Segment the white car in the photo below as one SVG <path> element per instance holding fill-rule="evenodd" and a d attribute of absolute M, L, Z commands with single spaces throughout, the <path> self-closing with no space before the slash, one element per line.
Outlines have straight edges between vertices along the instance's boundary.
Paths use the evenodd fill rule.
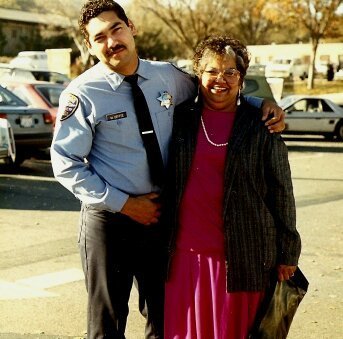
<path fill-rule="evenodd" d="M 48 70 L 48 60 L 47 53 L 44 51 L 21 51 L 23 52 L 19 52 L 17 56 L 10 61 L 10 64 L 13 66 L 33 69 Z"/>
<path fill-rule="evenodd" d="M 303 80 L 308 77 L 309 68 L 309 64 L 305 63 L 299 58 L 287 58 L 282 57 L 273 59 L 270 63 L 266 65 L 265 70 L 265 76 L 268 78 L 278 77 L 288 79 L 299 79 Z"/>
<path fill-rule="evenodd" d="M 17 81 L 15 80 L 23 81 L 21 80 L 27 81 L 31 81 L 35 80 L 40 81 L 45 81 L 54 83 L 58 83 L 66 85 L 69 84 L 70 80 L 68 76 L 64 74 L 57 72 L 46 70 L 39 70 L 26 68 L 16 67 L 9 64 L 4 63 L 0 63 L 0 83 L 2 80 L 7 81 L 12 80 Z"/>
<path fill-rule="evenodd" d="M 330 100 L 321 96 L 301 95 L 290 95 L 280 100 L 278 104 L 285 112 L 285 121 L 286 127 L 283 133 L 294 134 L 312 134 L 323 135 L 327 138 L 331 139 L 335 137 L 339 140 L 343 140 L 343 109 Z"/>
<path fill-rule="evenodd" d="M 0 119 L 0 159 L 2 159 L 7 163 L 14 163 L 15 161 L 16 152 L 13 131 L 10 124 L 7 119 L 1 118 Z"/>

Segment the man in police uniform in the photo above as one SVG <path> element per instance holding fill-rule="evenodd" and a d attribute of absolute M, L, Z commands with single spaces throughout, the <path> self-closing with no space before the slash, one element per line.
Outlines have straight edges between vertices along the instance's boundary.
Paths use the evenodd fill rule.
<path fill-rule="evenodd" d="M 159 194 L 161 187 L 152 182 L 146 153 L 137 121 L 130 84 L 123 79 L 127 75 L 138 74 L 138 84 L 145 95 L 164 164 L 167 163 L 169 142 L 171 134 L 174 106 L 195 95 L 196 86 L 191 77 L 168 63 L 147 61 L 137 58 L 134 39 L 136 29 L 121 7 L 112 0 L 90 0 L 82 8 L 79 24 L 90 52 L 101 61 L 72 81 L 61 96 L 54 138 L 51 148 L 51 157 L 54 174 L 58 181 L 74 194 L 82 202 L 80 222 L 79 245 L 88 294 L 88 338 L 124 338 L 130 292 L 134 278 L 139 292 L 139 309 L 146 318 L 145 338 L 163 338 L 163 299 L 164 293 L 162 228 L 159 223 L 160 211 Z M 274 132 L 284 127 L 282 110 L 271 104 L 263 110 L 265 114 L 276 113 L 275 121 L 282 120 L 269 127 Z M 257 99 L 256 105 L 262 105 Z"/>

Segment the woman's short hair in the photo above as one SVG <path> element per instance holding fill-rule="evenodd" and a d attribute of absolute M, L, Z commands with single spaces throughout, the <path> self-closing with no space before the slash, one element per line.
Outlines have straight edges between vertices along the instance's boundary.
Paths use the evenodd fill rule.
<path fill-rule="evenodd" d="M 103 12 L 107 11 L 111 11 L 115 12 L 119 19 L 123 20 L 127 26 L 129 25 L 129 21 L 124 9 L 116 2 L 112 0 L 88 0 L 83 6 L 80 14 L 78 24 L 79 22 L 79 28 L 84 37 L 86 41 L 89 41 L 89 35 L 86 26 L 90 20 L 98 16 Z"/>
<path fill-rule="evenodd" d="M 202 66 L 202 61 L 204 56 L 223 56 L 227 55 L 235 58 L 238 71 L 241 73 L 241 80 L 243 80 L 246 74 L 247 70 L 249 66 L 250 59 L 250 55 L 248 51 L 246 46 L 238 40 L 226 35 L 213 35 L 203 40 L 196 48 L 195 53 L 193 59 L 193 64 L 194 72 L 198 77 L 201 76 L 203 71 Z"/>

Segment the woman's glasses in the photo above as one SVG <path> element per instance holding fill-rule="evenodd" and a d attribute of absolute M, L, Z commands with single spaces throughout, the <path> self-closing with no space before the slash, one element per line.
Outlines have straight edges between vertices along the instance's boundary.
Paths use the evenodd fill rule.
<path fill-rule="evenodd" d="M 207 76 L 211 78 L 216 79 L 221 75 L 222 78 L 229 83 L 236 83 L 240 77 L 240 73 L 237 69 L 233 68 L 230 68 L 223 71 L 218 71 L 220 70 L 214 69 L 204 70 L 204 74 L 205 72 Z"/>

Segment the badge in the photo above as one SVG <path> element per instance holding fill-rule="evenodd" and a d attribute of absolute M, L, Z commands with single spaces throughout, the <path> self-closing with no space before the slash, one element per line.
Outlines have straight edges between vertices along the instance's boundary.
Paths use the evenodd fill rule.
<path fill-rule="evenodd" d="M 66 120 L 68 118 L 73 115 L 77 108 L 79 104 L 79 98 L 73 94 L 69 94 L 68 102 L 60 119 L 60 121 Z"/>
<path fill-rule="evenodd" d="M 109 121 L 116 120 L 120 119 L 125 118 L 127 117 L 127 113 L 125 112 L 119 112 L 117 113 L 107 114 L 106 116 L 106 120 Z"/>
<path fill-rule="evenodd" d="M 156 99 L 159 100 L 161 102 L 161 106 L 163 106 L 167 108 L 168 109 L 172 104 L 172 97 L 168 92 L 164 91 L 161 95 Z"/>

